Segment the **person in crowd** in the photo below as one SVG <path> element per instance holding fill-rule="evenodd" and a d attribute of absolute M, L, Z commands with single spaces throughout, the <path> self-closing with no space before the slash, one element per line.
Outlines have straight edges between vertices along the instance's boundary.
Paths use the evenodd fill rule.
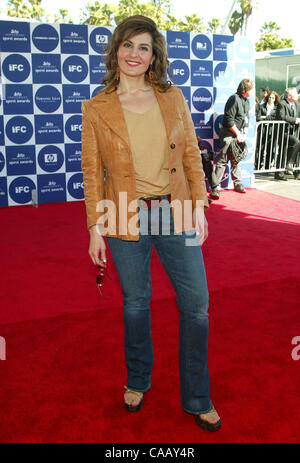
<path fill-rule="evenodd" d="M 277 107 L 276 116 L 276 120 L 284 121 L 289 124 L 285 130 L 284 137 L 285 145 L 287 142 L 287 149 L 286 168 L 285 172 L 275 172 L 275 179 L 280 180 L 287 180 L 286 174 L 290 173 L 293 174 L 296 179 L 300 180 L 300 170 L 293 170 L 293 166 L 297 163 L 300 149 L 299 133 L 300 117 L 300 104 L 298 101 L 299 96 L 296 88 L 287 88 L 285 92 L 285 98 L 281 100 Z"/>
<path fill-rule="evenodd" d="M 262 114 L 262 109 L 261 105 L 259 101 L 259 99 L 256 95 L 255 100 L 255 110 L 256 120 L 257 122 L 260 121 L 263 115 Z"/>
<path fill-rule="evenodd" d="M 240 163 L 235 157 L 231 147 L 233 140 L 239 144 L 246 143 L 249 124 L 249 98 L 254 89 L 254 82 L 250 79 L 243 79 L 239 85 L 236 94 L 229 97 L 225 106 L 224 116 L 222 122 L 222 128 L 220 134 L 221 150 L 219 158 L 216 164 L 215 170 L 212 176 L 212 188 L 210 194 L 211 199 L 219 199 L 219 194 L 218 187 L 222 179 L 228 160 L 231 164 L 231 175 L 234 185 L 234 191 L 241 193 L 247 193 L 242 184 L 241 176 Z"/>
<path fill-rule="evenodd" d="M 259 151 L 260 155 L 260 167 L 266 169 L 270 169 L 271 164 L 274 159 L 276 153 L 277 139 L 277 127 L 271 124 L 263 126 L 259 126 L 257 134 L 257 147 Z M 280 101 L 280 97 L 278 93 L 274 91 L 270 91 L 265 98 L 264 104 L 260 105 L 259 114 L 256 115 L 257 122 L 262 121 L 275 121 L 277 116 L 277 107 Z"/>
<path fill-rule="evenodd" d="M 261 86 L 260 93 L 260 97 L 261 99 L 260 103 L 262 106 L 265 102 L 265 100 L 267 96 L 270 91 L 269 87 L 267 86 L 263 86 L 262 88 Z"/>
<path fill-rule="evenodd" d="M 195 416 L 196 422 L 203 429 L 213 432 L 221 428 L 221 420 L 211 401 L 207 360 L 208 346 L 208 293 L 201 246 L 207 235 L 207 224 L 204 213 L 208 203 L 201 158 L 192 119 L 182 92 L 164 78 L 169 66 L 165 41 L 154 21 L 144 16 L 138 15 L 124 19 L 116 28 L 111 37 L 106 57 L 107 72 L 103 80 L 105 87 L 96 96 L 82 104 L 83 119 L 82 140 L 82 165 L 87 221 L 90 237 L 89 254 L 93 263 L 106 275 L 106 241 L 122 286 L 127 377 L 124 396 L 124 404 L 127 411 L 136 412 L 142 408 L 145 394 L 151 387 L 153 352 L 150 319 L 151 284 L 150 261 L 153 245 L 175 289 L 179 308 L 179 366 L 182 408 L 187 412 Z M 113 202 L 118 220 L 117 226 L 106 229 L 101 205 L 104 198 L 106 206 Z M 164 233 L 164 220 L 169 219 L 169 231 Z M 152 230 L 155 220 L 159 228 Z M 179 214 L 175 213 L 175 203 L 178 207 Z M 193 247 L 187 244 L 193 240 Z M 132 226 L 133 218 L 136 226 Z"/>
<path fill-rule="evenodd" d="M 265 98 L 265 99 L 264 103 L 260 106 L 262 106 L 261 116 L 263 120 L 273 121 L 276 120 L 277 114 L 277 107 L 280 101 L 280 97 L 278 93 L 275 91 L 270 91 Z"/>

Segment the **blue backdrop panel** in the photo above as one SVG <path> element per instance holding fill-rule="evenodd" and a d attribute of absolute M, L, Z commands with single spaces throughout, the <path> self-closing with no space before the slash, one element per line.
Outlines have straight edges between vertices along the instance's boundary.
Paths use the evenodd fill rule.
<path fill-rule="evenodd" d="M 83 200 L 83 188 L 81 166 L 81 102 L 97 94 L 102 87 L 100 83 L 105 73 L 105 50 L 113 29 L 97 26 L 0 21 L 0 64 L 1 78 L 0 111 L 0 205 L 4 206 L 29 204 L 31 200 L 31 189 L 37 189 L 39 203 Z M 225 104 L 229 96 L 235 92 L 239 82 L 246 77 L 255 78 L 254 45 L 248 39 L 221 35 L 210 35 L 182 32 L 164 31 L 173 75 L 173 83 L 181 88 L 192 114 L 196 132 L 208 148 L 219 152 L 219 133 Z M 251 106 L 249 154 L 241 167 L 244 186 L 251 186 L 253 181 L 254 142 L 255 121 L 253 99 Z M 232 187 L 228 168 L 222 183 L 222 187 Z"/>

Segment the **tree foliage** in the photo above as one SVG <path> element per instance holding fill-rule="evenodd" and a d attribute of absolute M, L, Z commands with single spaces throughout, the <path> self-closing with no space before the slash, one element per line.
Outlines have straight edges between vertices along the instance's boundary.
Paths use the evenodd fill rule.
<path fill-rule="evenodd" d="M 214 34 L 217 34 L 221 25 L 221 19 L 217 18 L 212 18 L 212 20 L 208 22 L 208 31 Z"/>
<path fill-rule="evenodd" d="M 239 4 L 240 10 L 235 10 L 232 15 L 230 20 L 229 27 L 230 30 L 233 35 L 240 31 L 242 36 L 247 34 L 247 32 L 249 19 L 253 12 L 253 0 L 239 0 Z"/>
<path fill-rule="evenodd" d="M 174 16 L 172 10 L 172 0 L 119 0 L 119 5 L 113 5 L 109 3 L 102 4 L 99 0 L 94 1 L 89 1 L 81 11 L 79 23 L 84 24 L 114 26 L 128 16 L 139 14 L 147 16 L 153 19 L 161 30 L 167 30 L 197 32 L 201 33 L 210 32 L 214 34 L 218 33 L 222 22 L 220 18 L 213 18 L 205 25 L 204 19 L 196 14 L 186 15 L 184 19 L 179 19 Z M 13 17 L 21 17 L 27 19 L 34 19 L 41 22 L 74 23 L 74 20 L 67 9 L 61 9 L 51 18 L 41 6 L 42 0 L 7 0 L 7 15 Z M 277 23 L 271 21 L 265 23 L 261 30 L 262 34 L 259 41 L 256 45 L 256 51 L 272 49 L 293 47 L 293 43 L 292 39 L 281 38 L 279 34 L 280 28 Z M 238 0 L 239 5 L 239 9 L 233 12 L 229 25 L 230 30 L 232 34 L 236 34 L 240 31 L 243 36 L 247 33 L 248 21 L 253 12 L 253 0 Z"/>
<path fill-rule="evenodd" d="M 279 34 L 280 29 L 279 25 L 275 22 L 270 21 L 269 23 L 265 22 L 263 26 L 260 30 L 261 34 L 260 40 L 256 44 L 256 51 L 263 51 L 275 49 L 290 48 L 294 47 L 293 39 L 281 38 Z"/>
<path fill-rule="evenodd" d="M 21 17 L 27 19 L 35 19 L 38 21 L 44 21 L 46 22 L 50 20 L 50 16 L 46 15 L 45 11 L 41 6 L 42 0 L 8 0 L 7 7 L 7 15 L 13 17 Z"/>

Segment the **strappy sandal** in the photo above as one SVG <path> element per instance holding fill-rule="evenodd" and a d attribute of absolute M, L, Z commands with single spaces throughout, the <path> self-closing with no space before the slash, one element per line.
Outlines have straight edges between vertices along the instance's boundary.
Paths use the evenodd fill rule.
<path fill-rule="evenodd" d="M 201 418 L 200 415 L 195 415 L 195 417 L 196 423 L 203 429 L 212 432 L 218 431 L 221 427 L 221 420 L 220 418 L 217 422 L 213 423 L 210 422 Z M 212 412 L 216 412 L 214 405 L 211 410 L 207 413 L 201 415 L 208 415 Z"/>
<path fill-rule="evenodd" d="M 126 392 L 134 394 L 141 398 L 140 402 L 136 405 L 130 405 L 125 402 L 124 403 L 126 410 L 130 412 L 136 412 L 140 410 L 144 404 L 143 393 L 139 392 L 133 391 L 126 386 L 123 387 L 126 389 Z"/>

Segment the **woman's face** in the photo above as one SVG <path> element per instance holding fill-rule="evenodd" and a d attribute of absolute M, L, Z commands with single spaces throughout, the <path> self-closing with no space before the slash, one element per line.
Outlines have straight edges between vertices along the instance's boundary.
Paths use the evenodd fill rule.
<path fill-rule="evenodd" d="M 152 38 L 150 34 L 146 32 L 137 35 L 121 43 L 117 53 L 118 63 L 120 70 L 120 72 L 130 77 L 138 77 L 145 74 L 149 66 L 153 61 L 154 58 L 152 48 Z"/>
<path fill-rule="evenodd" d="M 271 94 L 268 99 L 268 104 L 271 105 L 275 103 L 275 95 L 273 94 Z"/>

